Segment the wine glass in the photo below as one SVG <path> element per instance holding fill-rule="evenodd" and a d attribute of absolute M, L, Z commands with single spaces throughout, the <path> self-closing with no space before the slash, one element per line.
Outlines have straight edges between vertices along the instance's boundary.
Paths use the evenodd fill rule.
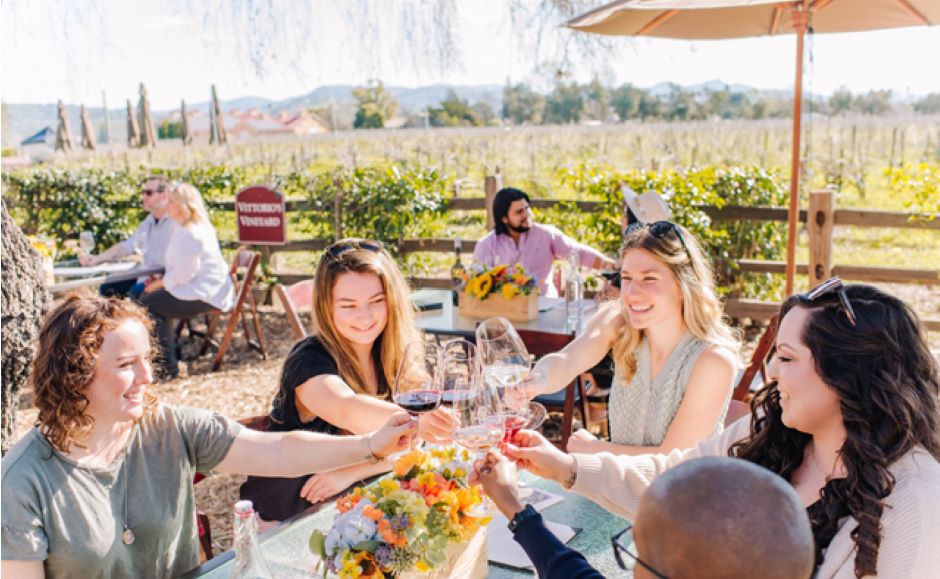
<path fill-rule="evenodd" d="M 496 391 L 479 374 L 472 380 L 461 380 L 455 383 L 453 402 L 453 410 L 458 426 L 454 436 L 456 443 L 473 453 L 473 462 L 484 458 L 503 438 L 505 427 L 505 419 L 502 412 L 503 406 Z M 483 503 L 470 510 L 471 515 L 480 517 L 493 514 L 493 506 L 489 498 L 484 497 Z"/>
<path fill-rule="evenodd" d="M 392 392 L 394 402 L 414 416 L 434 410 L 440 406 L 442 398 L 442 391 L 437 372 L 437 367 L 440 360 L 440 348 L 433 343 L 422 341 L 412 343 L 407 346 L 397 372 Z"/>
<path fill-rule="evenodd" d="M 471 382 L 480 379 L 481 369 L 477 347 L 471 342 L 464 339 L 455 339 L 444 344 L 441 349 L 441 358 L 439 373 L 441 377 L 442 397 L 442 403 L 446 406 L 452 406 L 456 397 L 468 395 Z"/>
<path fill-rule="evenodd" d="M 520 428 L 537 428 L 544 420 L 547 411 L 541 404 L 529 401 L 524 389 L 524 380 L 531 367 L 531 360 L 524 342 L 508 320 L 499 317 L 486 319 L 476 329 L 477 343 L 485 381 L 495 388 L 504 406 L 504 413 L 506 421 L 506 436 L 509 441 Z"/>
<path fill-rule="evenodd" d="M 90 255 L 95 248 L 95 240 L 93 232 L 88 230 L 80 231 L 79 240 L 79 246 L 83 255 Z"/>

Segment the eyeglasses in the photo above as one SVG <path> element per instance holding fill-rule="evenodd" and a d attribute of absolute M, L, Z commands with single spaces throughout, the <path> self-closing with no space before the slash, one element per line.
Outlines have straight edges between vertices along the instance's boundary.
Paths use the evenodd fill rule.
<path fill-rule="evenodd" d="M 807 292 L 800 295 L 800 300 L 808 302 L 812 302 L 823 296 L 833 293 L 837 295 L 842 309 L 853 327 L 857 325 L 856 315 L 850 302 L 844 285 L 841 279 L 837 277 L 833 277 Z"/>
<path fill-rule="evenodd" d="M 325 255 L 328 255 L 334 259 L 338 259 L 344 254 L 351 251 L 360 250 L 368 251 L 374 253 L 380 253 L 384 247 L 381 241 L 365 240 L 349 240 L 345 241 L 337 242 L 327 248 Z"/>
<path fill-rule="evenodd" d="M 684 250 L 691 256 L 691 254 L 678 226 L 672 222 L 663 220 L 658 222 L 648 223 L 636 222 L 629 225 L 623 233 L 624 237 L 639 229 L 648 228 L 651 235 L 657 238 L 663 238 L 670 233 L 674 234 L 681 244 Z"/>
<path fill-rule="evenodd" d="M 639 558 L 635 552 L 635 541 L 633 535 L 633 526 L 629 524 L 626 528 L 611 537 L 611 542 L 616 560 L 621 569 L 628 570 L 629 568 L 625 562 L 622 555 L 625 554 L 637 564 L 639 564 L 653 575 L 659 579 L 668 579 L 667 577 Z M 629 541 L 628 545 L 624 545 L 624 540 Z"/>

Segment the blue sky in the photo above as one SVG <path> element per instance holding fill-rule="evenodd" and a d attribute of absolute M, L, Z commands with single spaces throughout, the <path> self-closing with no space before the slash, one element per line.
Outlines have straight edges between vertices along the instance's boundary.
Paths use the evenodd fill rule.
<path fill-rule="evenodd" d="M 457 2 L 454 37 L 460 60 L 447 66 L 408 54 L 388 2 L 362 0 L 373 21 L 365 24 L 340 1 L 277 5 L 293 7 L 273 33 L 249 40 L 222 25 L 204 24 L 197 0 L 48 0 L 41 2 L 6 0 L 3 4 L 1 95 L 4 102 L 85 102 L 97 107 L 105 90 L 111 107 L 120 106 L 126 98 L 136 99 L 137 83 L 146 82 L 155 108 L 177 107 L 180 97 L 192 102 L 207 100 L 211 83 L 216 83 L 223 98 L 252 95 L 276 99 L 302 94 L 324 84 L 357 84 L 376 77 L 392 85 L 414 86 L 437 83 L 464 84 L 503 84 L 507 79 L 545 84 L 551 64 L 537 70 L 533 30 L 512 25 L 508 8 L 502 0 L 470 0 Z M 651 39 L 616 39 L 616 49 L 599 69 L 576 61 L 571 69 L 575 78 L 586 82 L 596 73 L 609 82 L 646 86 L 665 81 L 690 84 L 716 79 L 763 88 L 792 88 L 795 44 L 793 36 L 714 42 L 694 42 Z M 940 51 L 940 27 L 817 36 L 812 43 L 814 61 L 806 81 L 813 92 L 826 94 L 843 85 L 856 92 L 886 88 L 900 95 L 940 92 L 940 74 L 929 64 Z M 265 56 L 266 73 L 259 76 L 251 65 L 251 55 L 258 47 Z M 543 45 L 543 57 L 552 47 L 551 37 Z"/>

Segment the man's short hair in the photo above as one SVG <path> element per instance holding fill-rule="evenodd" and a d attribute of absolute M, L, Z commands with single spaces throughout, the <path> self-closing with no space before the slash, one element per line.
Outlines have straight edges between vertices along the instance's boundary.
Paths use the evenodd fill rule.
<path fill-rule="evenodd" d="M 497 234 L 509 235 L 509 229 L 502 220 L 508 215 L 512 203 L 521 199 L 531 204 L 529 197 L 525 192 L 515 188 L 507 187 L 498 191 L 493 202 L 493 214 L 495 226 L 495 230 Z"/>
<path fill-rule="evenodd" d="M 669 576 L 709 579 L 722 577 L 776 579 L 806 579 L 812 574 L 815 564 L 814 540 L 808 515 L 793 487 L 781 477 L 766 469 L 743 459 L 723 457 L 704 457 L 682 463 L 658 476 L 642 496 L 637 515 L 637 533 L 642 533 L 642 558 L 659 572 Z"/>
<path fill-rule="evenodd" d="M 162 192 L 167 190 L 168 186 L 168 180 L 166 176 L 162 174 L 152 174 L 147 176 L 147 177 L 144 181 L 145 184 L 149 181 L 158 181 L 158 190 Z"/>

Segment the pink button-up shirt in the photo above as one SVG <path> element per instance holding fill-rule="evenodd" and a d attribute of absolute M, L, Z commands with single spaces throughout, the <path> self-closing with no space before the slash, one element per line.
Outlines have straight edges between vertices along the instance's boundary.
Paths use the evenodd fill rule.
<path fill-rule="evenodd" d="M 580 243 L 565 235 L 558 229 L 552 225 L 533 224 L 528 232 L 521 234 L 518 247 L 511 236 L 491 231 L 475 245 L 474 260 L 488 267 L 492 267 L 499 264 L 510 264 L 521 263 L 527 273 L 536 277 L 542 295 L 548 295 L 549 279 L 552 263 L 556 259 L 567 259 L 574 250 L 578 252 L 581 265 L 587 267 L 593 267 L 596 259 L 607 259 L 599 251 Z"/>

